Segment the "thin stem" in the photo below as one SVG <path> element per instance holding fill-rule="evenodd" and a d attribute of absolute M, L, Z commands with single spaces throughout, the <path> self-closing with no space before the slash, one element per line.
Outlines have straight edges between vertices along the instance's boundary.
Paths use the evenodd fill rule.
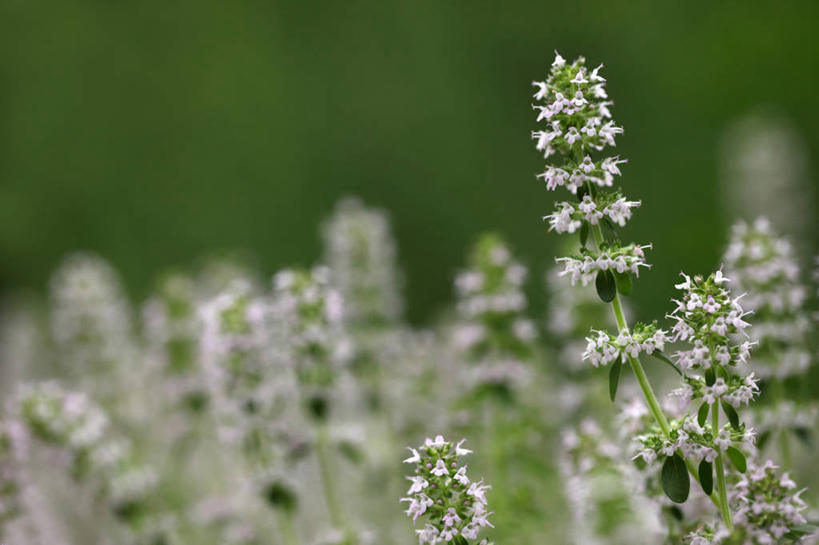
<path fill-rule="evenodd" d="M 667 419 L 659 403 L 647 376 L 638 358 L 628 356 L 629 363 L 637 379 L 644 397 L 655 420 L 666 437 L 670 438 L 670 427 Z M 611 303 L 619 331 L 630 332 L 619 297 L 619 293 L 615 293 L 614 298 Z M 596 244 L 599 250 L 603 241 L 602 231 L 599 224 L 590 226 Z M 685 463 L 688 470 L 698 484 L 700 484 L 698 471 L 693 462 L 684 458 Z M 722 511 L 721 503 L 713 494 L 709 496 L 712 502 Z"/>
<path fill-rule="evenodd" d="M 334 483 L 329 457 L 328 431 L 325 423 L 318 423 L 317 430 L 317 437 L 316 452 L 319 465 L 323 488 L 331 522 L 333 526 L 346 532 L 346 528 Z"/>
<path fill-rule="evenodd" d="M 791 466 L 791 457 L 790 444 L 787 427 L 778 431 L 779 438 L 780 462 L 784 468 L 789 469 Z M 772 399 L 772 403 L 775 407 L 780 405 L 786 397 L 785 395 L 783 382 L 777 378 L 773 378 L 770 383 Z"/>
<path fill-rule="evenodd" d="M 725 471 L 721 449 L 718 445 L 714 445 L 717 452 L 716 463 L 716 472 L 719 497 L 719 507 L 724 522 L 729 531 L 732 527 L 732 518 L 727 499 L 727 494 L 725 476 Z M 711 406 L 712 424 L 712 432 L 715 437 L 719 429 L 719 407 L 716 402 Z"/>
<path fill-rule="evenodd" d="M 293 523 L 293 515 L 291 511 L 287 510 L 281 510 L 277 509 L 275 511 L 277 515 L 276 517 L 279 529 L 282 535 L 283 543 L 285 545 L 298 545 L 299 541 Z"/>

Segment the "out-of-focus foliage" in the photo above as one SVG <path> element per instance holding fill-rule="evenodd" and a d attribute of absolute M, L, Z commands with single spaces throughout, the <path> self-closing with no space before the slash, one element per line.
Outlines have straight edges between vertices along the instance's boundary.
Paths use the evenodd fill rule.
<path fill-rule="evenodd" d="M 87 248 L 106 256 L 123 274 L 130 292 L 147 295 L 155 271 L 238 248 L 257 258 L 264 271 L 310 261 L 318 252 L 315 228 L 340 196 L 351 193 L 391 210 L 407 276 L 408 314 L 413 322 L 426 318 L 450 297 L 449 280 L 466 246 L 479 230 L 503 231 L 527 264 L 546 262 L 554 252 L 531 233 L 551 203 L 532 176 L 540 162 L 528 150 L 530 79 L 544 71 L 552 49 L 605 61 L 621 124 L 629 129 L 618 142 L 618 152 L 631 159 L 624 172 L 632 197 L 645 202 L 633 228 L 644 232 L 650 225 L 654 242 L 677 251 L 658 254 L 635 295 L 645 312 L 660 313 L 672 293 L 666 280 L 681 269 L 704 270 L 718 259 L 727 225 L 717 201 L 718 145 L 725 126 L 758 106 L 772 105 L 792 120 L 813 155 L 819 146 L 819 61 L 815 28 L 819 5 L 809 1 L 777 3 L 647 2 L 505 2 L 501 4 L 450 2 L 223 2 L 197 1 L 83 2 L 5 0 L 0 6 L 0 281 L 6 289 L 22 285 L 39 289 L 65 252 Z M 816 185 L 815 160 L 806 175 Z"/>

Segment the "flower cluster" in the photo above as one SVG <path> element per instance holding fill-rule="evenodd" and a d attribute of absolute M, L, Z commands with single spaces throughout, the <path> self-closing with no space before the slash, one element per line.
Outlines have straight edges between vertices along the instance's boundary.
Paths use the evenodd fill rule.
<path fill-rule="evenodd" d="M 584 59 L 580 58 L 570 65 L 558 54 L 545 81 L 533 83 L 538 89 L 533 98 L 539 103 L 533 106 L 539 113 L 537 121 L 546 121 L 548 129 L 533 131 L 532 136 L 536 141 L 536 149 L 543 152 L 545 157 L 559 156 L 557 163 L 547 165 L 544 172 L 536 177 L 544 179 L 548 190 L 565 187 L 577 198 L 577 202 L 558 202 L 556 211 L 544 217 L 550 228 L 560 233 L 574 233 L 580 230 L 582 250 L 581 255 L 556 259 L 564 265 L 563 274 L 570 275 L 573 286 L 580 280 L 585 286 L 601 271 L 613 270 L 619 273 L 638 275 L 640 267 L 648 267 L 643 250 L 651 245 L 621 245 L 614 236 L 607 244 L 599 230 L 601 224 L 612 232 L 616 224 L 622 227 L 631 218 L 633 209 L 639 206 L 641 202 L 629 200 L 618 191 L 606 192 L 602 188 L 613 186 L 615 176 L 621 175 L 619 165 L 625 162 L 617 156 L 606 156 L 596 159 L 593 156 L 607 147 L 615 145 L 615 136 L 623 132 L 611 119 L 604 79 L 599 74 L 600 66 L 591 71 L 586 68 Z M 585 248 L 589 228 L 597 229 L 595 236 L 596 249 Z"/>
<path fill-rule="evenodd" d="M 615 146 L 614 137 L 624 131 L 615 125 L 608 107 L 612 103 L 606 100 L 605 79 L 598 74 L 602 65 L 590 71 L 586 68 L 584 59 L 580 58 L 570 65 L 557 53 L 547 80 L 532 82 L 537 89 L 534 98 L 537 102 L 532 108 L 538 112 L 537 121 L 548 122 L 548 130 L 533 131 L 532 138 L 537 142 L 536 146 L 547 158 L 558 152 L 564 153 L 571 149 L 600 151 L 607 146 Z M 581 162 L 582 177 L 595 179 L 595 183 L 603 184 L 602 167 L 594 165 L 590 157 L 585 156 Z M 578 174 L 574 168 L 563 168 L 568 177 Z M 611 158 L 610 163 L 616 163 L 616 158 Z"/>
<path fill-rule="evenodd" d="M 763 377 L 776 376 L 781 379 L 802 372 L 810 365 L 811 357 L 804 340 L 810 328 L 810 319 L 803 307 L 808 293 L 800 281 L 800 268 L 793 254 L 793 248 L 787 239 L 777 237 L 768 221 L 762 217 L 750 224 L 740 222 L 733 226 L 729 245 L 724 255 L 726 270 L 734 281 L 733 287 L 736 293 L 744 293 L 743 306 L 754 313 L 755 322 L 752 337 L 759 344 L 754 362 L 757 372 Z"/>
<path fill-rule="evenodd" d="M 583 355 L 583 360 L 589 360 L 595 367 L 608 365 L 610 362 L 618 360 L 624 364 L 628 357 L 637 358 L 641 352 L 650 355 L 656 350 L 662 351 L 666 343 L 671 340 L 666 331 L 657 327 L 657 323 L 647 324 L 637 323 L 631 332 L 623 330 L 616 336 L 601 330 L 592 330 L 597 336 L 587 337 L 587 345 Z"/>
<path fill-rule="evenodd" d="M 752 446 L 755 435 L 753 431 L 743 426 L 736 430 L 729 425 L 724 426 L 715 433 L 713 428 L 707 424 L 701 425 L 688 415 L 670 422 L 670 431 L 667 435 L 655 426 L 648 432 L 637 437 L 642 448 L 637 455 L 644 461 L 650 464 L 659 456 L 664 457 L 672 456 L 679 450 L 685 458 L 700 461 L 713 462 L 719 454 L 719 449 L 723 450 L 733 445 L 744 446 Z"/>
<path fill-rule="evenodd" d="M 70 456 L 72 474 L 77 478 L 91 480 L 101 495 L 106 498 L 113 511 L 121 520 L 136 524 L 149 506 L 150 496 L 157 485 L 157 474 L 150 468 L 135 462 L 129 442 L 113 433 L 107 415 L 83 394 L 64 391 L 54 383 L 45 383 L 24 388 L 21 392 L 18 403 L 20 418 L 32 435 L 44 442 L 62 449 Z"/>
<path fill-rule="evenodd" d="M 117 274 L 107 262 L 93 254 L 72 254 L 67 257 L 52 277 L 50 286 L 51 296 L 51 327 L 55 342 L 74 372 L 91 373 L 108 371 L 118 362 L 128 358 L 131 354 L 130 337 L 132 329 L 131 312 Z"/>
<path fill-rule="evenodd" d="M 507 245 L 497 234 L 485 234 L 477 241 L 470 256 L 468 269 L 457 276 L 455 283 L 458 299 L 458 322 L 454 328 L 452 339 L 456 349 L 464 353 L 470 364 L 468 382 L 473 386 L 491 385 L 498 386 L 513 386 L 521 383 L 527 376 L 525 361 L 531 357 L 533 343 L 538 334 L 535 325 L 523 314 L 528 302 L 522 287 L 527 273 L 526 268 L 514 259 Z"/>
<path fill-rule="evenodd" d="M 745 376 L 733 375 L 718 376 L 710 386 L 704 378 L 688 375 L 684 376 L 685 385 L 671 393 L 679 396 L 682 406 L 688 405 L 691 401 L 701 399 L 709 405 L 719 402 L 724 402 L 736 408 L 749 404 L 759 393 L 758 381 L 753 372 Z"/>
<path fill-rule="evenodd" d="M 279 341 L 285 348 L 285 357 L 295 369 L 297 377 L 309 400 L 314 416 L 322 417 L 326 416 L 328 390 L 335 382 L 339 371 L 352 357 L 353 345 L 345 330 L 342 298 L 338 291 L 331 286 L 329 269 L 319 266 L 310 271 L 298 270 L 284 270 L 275 275 L 273 281 L 273 306 L 280 337 Z"/>
<path fill-rule="evenodd" d="M 737 298 L 732 298 L 728 290 L 721 286 L 729 281 L 720 270 L 706 278 L 698 276 L 692 277 L 683 274 L 685 281 L 674 286 L 684 292 L 682 298 L 674 301 L 678 307 L 668 316 L 677 322 L 672 329 L 674 341 L 685 341 L 692 345 L 691 349 L 676 352 L 677 361 L 682 369 L 710 369 L 717 366 L 726 367 L 743 363 L 747 363 L 753 342 L 749 341 L 736 345 L 731 342 L 731 336 L 743 332 L 749 325 L 743 318 L 749 313 L 744 311 Z"/>
<path fill-rule="evenodd" d="M 231 442 L 246 443 L 257 434 L 260 427 L 267 428 L 274 420 L 275 409 L 281 403 L 286 380 L 272 379 L 275 352 L 272 345 L 270 329 L 269 304 L 261 297 L 255 294 L 249 282 L 237 279 L 225 290 L 202 305 L 200 311 L 202 326 L 200 350 L 204 357 L 210 396 L 219 422 L 221 439 Z M 287 374 L 281 371 L 281 378 L 286 378 Z"/>
<path fill-rule="evenodd" d="M 564 276 L 568 275 L 573 286 L 579 282 L 584 286 L 592 282 L 600 271 L 614 271 L 620 274 L 630 273 L 639 276 L 639 267 L 650 267 L 645 260 L 644 249 L 650 249 L 651 245 L 641 245 L 631 244 L 625 245 L 615 242 L 610 244 L 602 243 L 598 251 L 594 251 L 587 248 L 581 248 L 579 255 L 556 258 L 556 262 L 563 264 L 563 270 L 559 275 Z"/>
<path fill-rule="evenodd" d="M 329 268 L 332 282 L 338 289 L 345 303 L 345 317 L 349 322 L 374 325 L 394 322 L 401 315 L 400 280 L 395 266 L 396 254 L 395 244 L 390 232 L 389 221 L 386 213 L 379 210 L 365 208 L 358 199 L 348 198 L 339 202 L 334 213 L 324 225 L 322 230 L 325 242 L 325 262 Z"/>
<path fill-rule="evenodd" d="M 807 522 L 802 512 L 808 508 L 800 496 L 804 490 L 796 491 L 797 485 L 786 473 L 779 476 L 776 464 L 769 460 L 760 466 L 751 465 L 736 485 L 736 494 L 734 501 L 738 506 L 734 519 L 738 528 L 745 533 L 746 542 L 755 545 L 764 545 L 781 542 L 784 537 L 794 537 L 791 532 Z"/>
<path fill-rule="evenodd" d="M 432 545 L 443 542 L 467 543 L 477 539 L 481 529 L 487 526 L 494 527 L 487 518 L 493 513 L 487 509 L 486 491 L 491 487 L 481 481 L 471 481 L 466 473 L 467 465 L 460 465 L 459 458 L 472 452 L 462 447 L 463 440 L 454 445 L 439 435 L 433 439 L 427 438 L 423 444 L 416 449 L 410 448 L 411 456 L 403 462 L 415 465 L 414 475 L 407 477 L 411 485 L 402 501 L 409 504 L 406 513 L 415 523 L 420 516 L 427 522 L 423 529 L 416 530 L 420 543 L 428 543 Z M 486 544 L 486 538 L 479 543 Z"/>
<path fill-rule="evenodd" d="M 195 412 L 203 410 L 208 398 L 207 385 L 203 383 L 198 365 L 199 353 L 199 336 L 201 332 L 201 321 L 197 313 L 197 296 L 194 280 L 187 275 L 175 273 L 167 276 L 161 281 L 156 294 L 145 303 L 142 310 L 143 322 L 143 332 L 153 365 L 157 366 L 164 379 L 161 386 L 167 400 Z"/>
<path fill-rule="evenodd" d="M 458 312 L 466 318 L 479 320 L 487 314 L 515 315 L 526 308 L 527 302 L 522 287 L 527 275 L 526 267 L 515 260 L 506 244 L 497 234 L 486 234 L 479 239 L 471 253 L 469 269 L 459 274 L 454 282 L 458 298 Z"/>
<path fill-rule="evenodd" d="M 567 202 L 557 203 L 558 209 L 552 214 L 543 217 L 544 221 L 549 223 L 550 229 L 560 233 L 573 233 L 581 227 L 584 221 L 591 225 L 598 225 L 603 218 L 607 218 L 617 225 L 624 226 L 632 216 L 632 209 L 640 206 L 640 201 L 629 201 L 618 193 L 601 194 L 596 201 L 588 194 L 584 195 L 582 200 L 578 205 Z"/>

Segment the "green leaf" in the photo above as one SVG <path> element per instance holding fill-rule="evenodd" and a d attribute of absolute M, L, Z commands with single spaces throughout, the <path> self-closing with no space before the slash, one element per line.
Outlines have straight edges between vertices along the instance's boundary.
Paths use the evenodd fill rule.
<path fill-rule="evenodd" d="M 728 378 L 728 374 L 724 367 L 721 365 L 716 365 L 716 376 L 722 378 L 725 380 L 729 379 Z"/>
<path fill-rule="evenodd" d="M 605 217 L 601 219 L 600 223 L 603 227 L 602 231 L 606 239 L 610 241 L 619 241 L 619 237 L 617 235 L 616 230 L 614 225 L 609 218 Z"/>
<path fill-rule="evenodd" d="M 713 491 L 713 473 L 712 464 L 703 459 L 699 465 L 698 472 L 700 483 L 705 493 L 710 496 Z"/>
<path fill-rule="evenodd" d="M 710 406 L 708 403 L 704 402 L 698 411 L 697 420 L 700 427 L 704 426 L 708 415 Z"/>
<path fill-rule="evenodd" d="M 590 228 L 588 222 L 583 221 L 580 229 L 580 234 L 579 232 L 581 247 L 585 247 L 587 242 Z"/>
<path fill-rule="evenodd" d="M 794 434 L 799 440 L 803 442 L 806 447 L 813 448 L 812 434 L 812 430 L 808 428 L 802 427 L 797 427 L 792 430 Z"/>
<path fill-rule="evenodd" d="M 680 508 L 675 505 L 669 505 L 671 506 L 666 506 L 666 510 L 678 521 L 684 521 L 684 515 L 680 509 Z"/>
<path fill-rule="evenodd" d="M 729 420 L 731 427 L 738 431 L 739 428 L 739 417 L 735 409 L 729 404 L 723 401 L 721 403 L 723 410 Z"/>
<path fill-rule="evenodd" d="M 756 443 L 756 445 L 759 451 L 762 451 L 767 443 L 771 436 L 771 431 L 766 431 L 759 434 Z"/>
<path fill-rule="evenodd" d="M 713 367 L 708 369 L 705 372 L 705 381 L 707 386 L 712 386 L 714 383 L 716 379 Z"/>
<path fill-rule="evenodd" d="M 617 291 L 614 276 L 610 270 L 601 271 L 597 273 L 595 285 L 598 294 L 603 301 L 607 303 L 611 302 L 615 298 Z"/>
<path fill-rule="evenodd" d="M 678 368 L 676 364 L 663 352 L 655 349 L 651 355 L 657 359 L 669 365 L 681 376 L 683 375 L 682 371 Z"/>
<path fill-rule="evenodd" d="M 689 475 L 685 463 L 676 452 L 673 456 L 667 457 L 663 465 L 662 470 L 661 477 L 663 489 L 666 495 L 675 503 L 683 503 L 687 500 L 690 490 L 690 484 Z"/>
<path fill-rule="evenodd" d="M 613 403 L 616 397 L 621 369 L 622 365 L 621 361 L 617 358 L 611 366 L 609 377 L 609 386 L 610 398 Z"/>
<path fill-rule="evenodd" d="M 355 464 L 361 464 L 365 458 L 364 453 L 354 442 L 344 440 L 338 442 L 336 446 L 341 455 L 348 459 L 351 462 Z"/>
<path fill-rule="evenodd" d="M 813 534 L 817 530 L 817 526 L 812 524 L 804 524 L 791 528 L 784 536 L 793 540 L 798 540 L 806 536 Z"/>
<path fill-rule="evenodd" d="M 747 467 L 747 463 L 744 454 L 740 450 L 733 446 L 728 446 L 726 449 L 726 454 L 729 459 L 736 469 L 741 473 L 745 473 Z"/>
<path fill-rule="evenodd" d="M 614 275 L 617 289 L 622 295 L 627 296 L 631 294 L 633 286 L 632 277 L 631 273 L 619 273 L 615 272 Z"/>

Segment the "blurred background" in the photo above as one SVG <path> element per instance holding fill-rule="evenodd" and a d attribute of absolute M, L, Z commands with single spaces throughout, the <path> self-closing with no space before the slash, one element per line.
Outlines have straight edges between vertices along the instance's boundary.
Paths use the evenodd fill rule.
<path fill-rule="evenodd" d="M 819 51 L 815 31 L 819 10 L 817 2 L 741 3 L 644 2 L 318 2 L 100 1 L 72 2 L 5 0 L 0 3 L 0 281 L 4 294 L 21 288 L 42 291 L 63 254 L 82 248 L 100 253 L 120 271 L 133 298 L 144 298 L 159 270 L 193 264 L 202 256 L 239 253 L 268 274 L 285 265 L 313 263 L 321 253 L 317 227 L 340 197 L 353 194 L 390 211 L 406 281 L 407 313 L 412 323 L 427 323 L 451 298 L 451 280 L 479 231 L 501 231 L 535 273 L 552 263 L 558 237 L 549 237 L 539 217 L 551 211 L 553 198 L 533 176 L 543 166 L 528 137 L 534 126 L 530 81 L 544 78 L 556 48 L 568 59 L 583 54 L 592 67 L 604 62 L 616 121 L 626 129 L 618 152 L 629 159 L 622 182 L 629 196 L 645 203 L 629 227 L 636 240 L 654 242 L 653 267 L 636 286 L 636 307 L 650 316 L 666 311 L 678 270 L 706 271 L 714 267 L 726 242 L 731 197 L 718 183 L 733 167 L 724 157 L 726 136 L 751 115 L 772 118 L 799 150 L 795 175 L 802 188 L 794 201 L 804 206 L 805 256 L 816 248 Z M 539 294 L 532 299 L 536 311 L 544 305 Z M 529 282 L 540 293 L 540 273 Z"/>

